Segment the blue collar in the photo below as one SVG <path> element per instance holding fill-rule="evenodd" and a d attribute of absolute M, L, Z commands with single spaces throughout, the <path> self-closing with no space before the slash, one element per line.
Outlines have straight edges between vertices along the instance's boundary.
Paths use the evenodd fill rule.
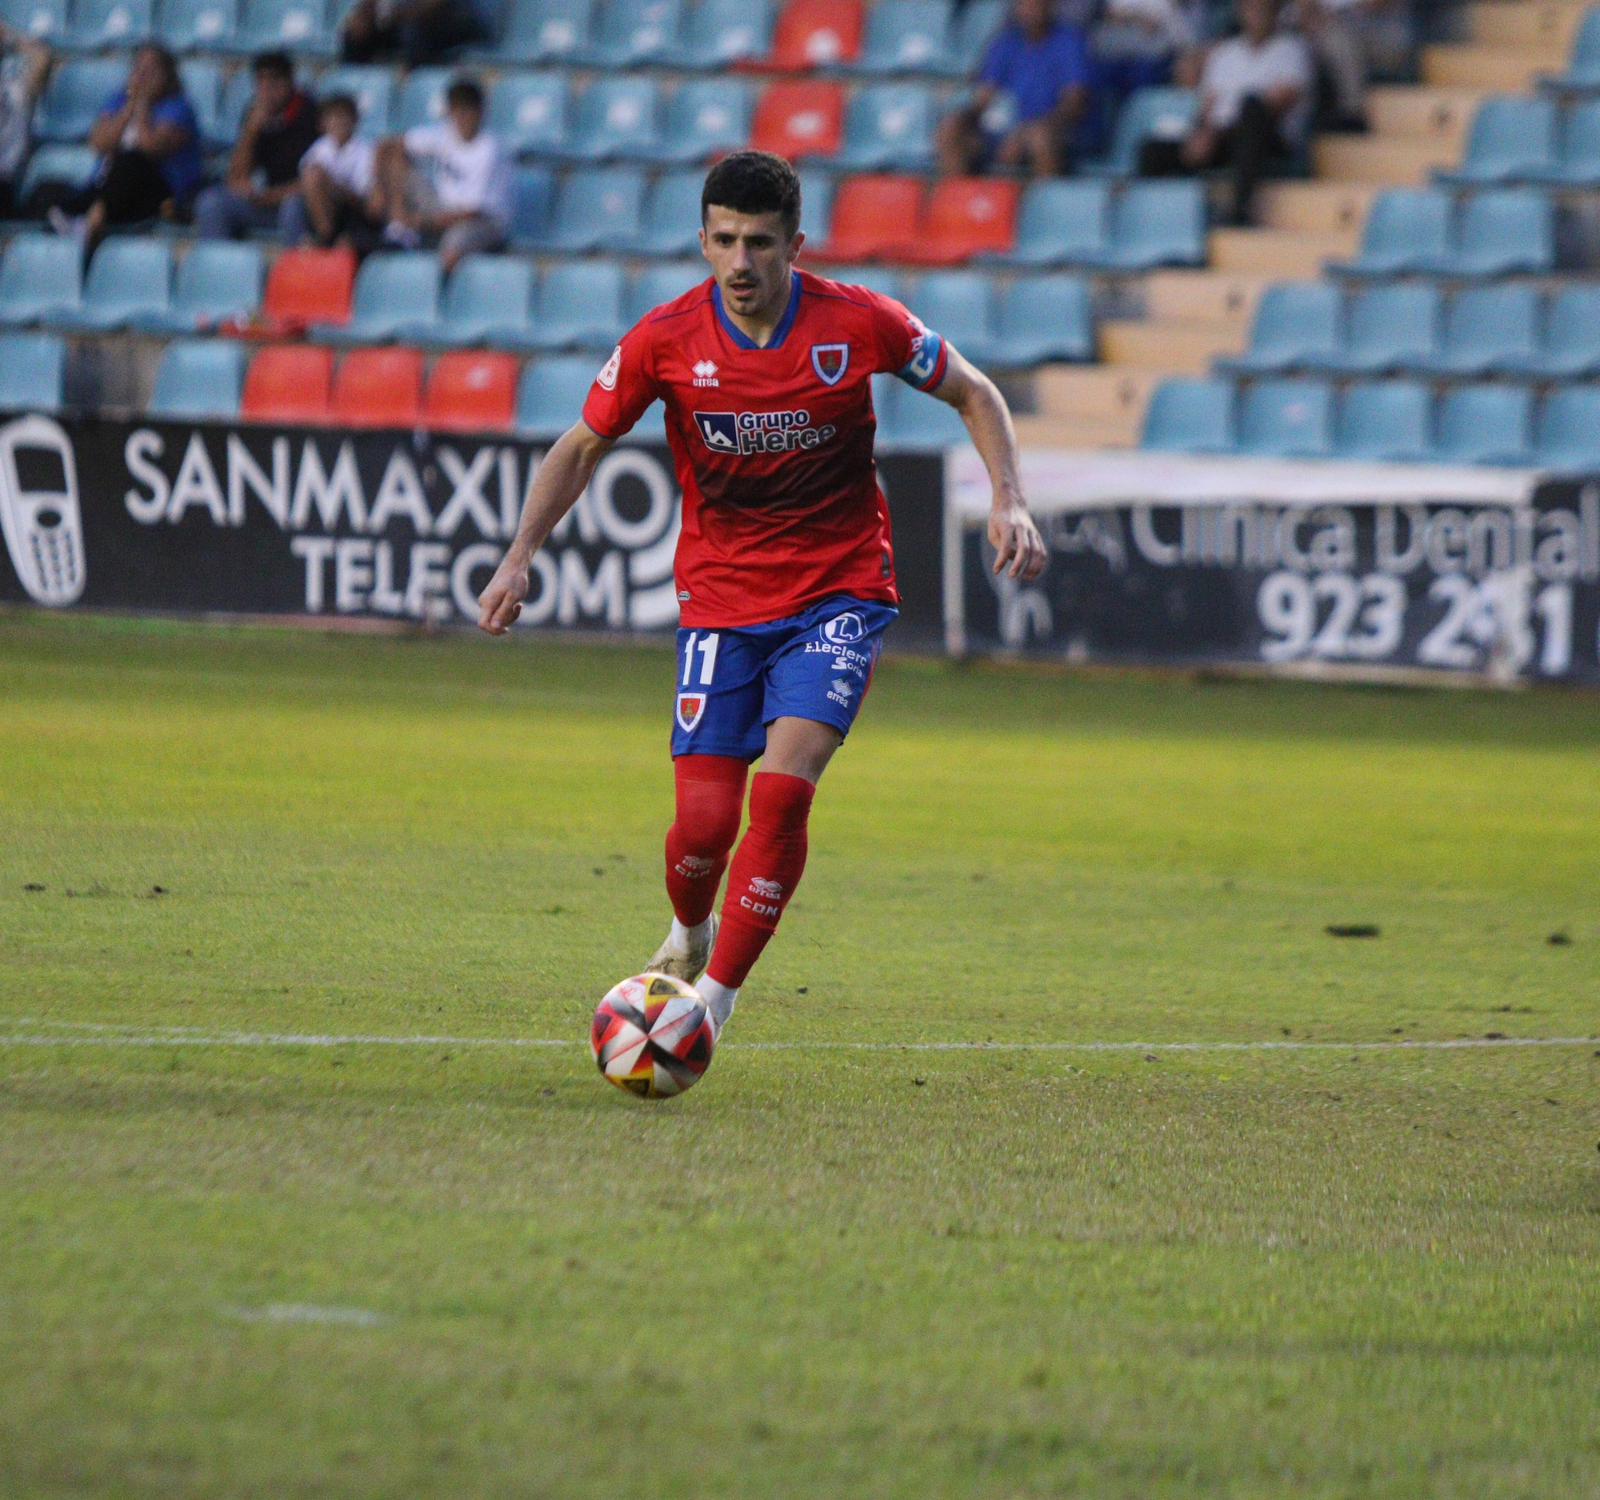
<path fill-rule="evenodd" d="M 747 350 L 760 351 L 776 349 L 783 344 L 797 317 L 802 293 L 801 277 L 791 272 L 792 290 L 788 305 L 768 344 L 759 345 L 733 323 L 724 307 L 720 286 L 713 283 L 712 298 L 717 316 L 725 331 L 737 347 Z"/>

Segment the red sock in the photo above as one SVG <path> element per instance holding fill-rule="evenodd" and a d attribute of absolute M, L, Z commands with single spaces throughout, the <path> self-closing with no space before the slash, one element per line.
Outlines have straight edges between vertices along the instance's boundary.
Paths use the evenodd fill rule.
<path fill-rule="evenodd" d="M 803 778 L 775 772 L 761 772 L 753 780 L 748 828 L 735 856 L 722 911 L 722 923 L 708 971 L 712 979 L 730 988 L 740 987 L 771 937 L 803 873 L 807 855 L 807 819 L 816 787 Z"/>
<path fill-rule="evenodd" d="M 676 820 L 666 837 L 666 885 L 675 916 L 686 926 L 695 926 L 709 918 L 729 854 L 738 835 L 748 766 L 736 758 L 705 755 L 686 755 L 675 759 Z"/>

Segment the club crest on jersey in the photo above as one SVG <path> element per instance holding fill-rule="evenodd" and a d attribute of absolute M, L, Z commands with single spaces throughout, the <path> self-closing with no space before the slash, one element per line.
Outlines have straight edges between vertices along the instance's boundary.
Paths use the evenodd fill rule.
<path fill-rule="evenodd" d="M 847 343 L 816 344 L 811 347 L 811 359 L 815 372 L 824 383 L 831 387 L 837 385 L 848 369 L 850 348 Z"/>
<path fill-rule="evenodd" d="M 676 719 L 679 726 L 685 733 L 691 733 L 697 726 L 704 714 L 707 699 L 705 693 L 680 693 L 677 698 Z"/>

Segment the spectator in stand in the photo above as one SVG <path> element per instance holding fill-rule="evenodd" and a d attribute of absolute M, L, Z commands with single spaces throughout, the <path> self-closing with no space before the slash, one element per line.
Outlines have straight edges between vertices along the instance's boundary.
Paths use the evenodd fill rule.
<path fill-rule="evenodd" d="M 1277 32 L 1277 0 L 1240 0 L 1241 33 L 1214 46 L 1201 72 L 1199 116 L 1194 130 L 1182 141 L 1150 140 L 1141 148 L 1140 173 L 1156 176 L 1193 174 L 1224 165 L 1232 169 L 1233 199 L 1229 223 L 1240 226 L 1250 224 L 1256 188 L 1273 163 L 1291 157 L 1304 143 L 1309 122 L 1313 74 L 1308 49 L 1301 37 Z"/>
<path fill-rule="evenodd" d="M 398 57 L 409 69 L 437 63 L 458 48 L 489 40 L 490 31 L 483 15 L 467 0 L 358 0 L 341 25 L 341 58 L 348 63 L 364 63 Z"/>
<path fill-rule="evenodd" d="M 1412 39 L 1406 0 L 1298 0 L 1298 24 L 1310 43 L 1328 88 L 1327 126 L 1331 129 L 1361 131 L 1367 128 L 1365 96 L 1369 73 L 1375 69 L 1392 74 L 1402 73 L 1411 61 Z"/>
<path fill-rule="evenodd" d="M 1059 20 L 1052 0 L 1016 0 L 1009 20 L 991 42 L 978 72 L 975 91 L 967 103 L 940 123 L 937 155 L 942 174 L 957 175 L 991 169 L 1024 169 L 1036 177 L 1057 176 L 1068 168 L 1078 128 L 1085 117 L 1090 97 L 1091 67 L 1085 30 Z"/>
<path fill-rule="evenodd" d="M 298 196 L 300 162 L 317 136 L 316 105 L 309 95 L 295 84 L 292 60 L 285 52 L 264 52 L 253 59 L 254 98 L 230 158 L 226 183 L 204 189 L 196 200 L 195 217 L 199 237 L 206 239 L 232 238 L 252 230 L 286 227 L 290 206 Z"/>
<path fill-rule="evenodd" d="M 1106 0 L 1104 11 L 1091 36 L 1097 94 L 1108 119 L 1128 96 L 1144 87 L 1171 83 L 1178 60 L 1196 48 L 1201 31 L 1192 7 L 1175 0 Z"/>
<path fill-rule="evenodd" d="M 126 85 L 109 98 L 90 132 L 89 143 L 101 158 L 90 185 L 77 189 L 61 183 L 44 183 L 34 204 L 45 209 L 53 229 L 78 239 L 90 253 L 109 227 L 164 216 L 175 217 L 187 207 L 200 183 L 203 169 L 198 120 L 183 90 L 173 54 L 160 44 L 145 43 L 135 51 Z"/>
<path fill-rule="evenodd" d="M 34 110 L 51 70 L 52 58 L 47 47 L 0 24 L 0 218 L 14 217 L 17 206 L 17 188 L 30 145 Z"/>
<path fill-rule="evenodd" d="M 378 147 L 373 209 L 385 226 L 384 239 L 394 245 L 410 248 L 437 240 L 442 268 L 447 274 L 467 254 L 496 250 L 504 246 L 511 214 L 511 162 L 499 138 L 483 129 L 484 95 L 481 86 L 471 78 L 457 77 L 446 92 L 446 118 L 438 123 L 415 127 Z"/>
<path fill-rule="evenodd" d="M 369 212 L 375 183 L 374 162 L 376 149 L 372 142 L 358 138 L 359 110 L 353 96 L 338 93 L 323 100 L 320 113 L 323 134 L 307 150 L 300 168 L 300 193 L 288 201 L 285 232 L 292 245 L 310 241 L 324 248 L 343 242 L 362 253 L 370 249 L 383 224 Z"/>

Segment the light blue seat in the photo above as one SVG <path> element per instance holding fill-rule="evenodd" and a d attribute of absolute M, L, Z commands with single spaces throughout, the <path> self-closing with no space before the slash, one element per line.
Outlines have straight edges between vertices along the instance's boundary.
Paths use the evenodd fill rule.
<path fill-rule="evenodd" d="M 1538 350 L 1542 308 L 1539 294 L 1528 286 L 1493 286 L 1470 289 L 1456 296 L 1446 311 L 1440 342 L 1431 355 L 1407 362 L 1407 367 L 1426 374 L 1443 377 L 1481 376 L 1499 367 L 1502 362 L 1532 358 Z"/>
<path fill-rule="evenodd" d="M 1237 446 L 1239 453 L 1258 456 L 1305 458 L 1329 457 L 1333 436 L 1333 395 L 1331 386 L 1321 381 L 1291 378 L 1262 380 L 1251 385 L 1240 399 Z"/>
<path fill-rule="evenodd" d="M 663 130 L 655 142 L 632 153 L 642 159 L 668 165 L 702 163 L 748 143 L 754 106 L 750 86 L 740 80 L 720 78 L 714 81 L 694 80 L 683 84 L 666 104 Z"/>
<path fill-rule="evenodd" d="M 1073 263 L 1110 271 L 1145 271 L 1164 266 L 1204 265 L 1206 258 L 1206 212 L 1204 191 L 1200 182 L 1137 182 L 1118 195 L 1112 206 L 1108 247 L 1102 253 L 1076 256 Z"/>
<path fill-rule="evenodd" d="M 835 182 L 831 174 L 816 168 L 801 167 L 797 174 L 801 185 L 802 207 L 802 228 L 807 236 L 807 245 L 811 255 L 820 255 L 825 251 L 830 231 L 835 190 Z"/>
<path fill-rule="evenodd" d="M 239 414 L 246 360 L 246 348 L 237 341 L 221 339 L 176 340 L 164 349 L 148 409 L 150 416 L 177 419 L 236 418 Z"/>
<path fill-rule="evenodd" d="M 570 262 L 548 266 L 539 279 L 531 325 L 519 329 L 497 329 L 487 338 L 490 346 L 518 353 L 575 350 L 609 351 L 627 328 L 623 307 L 626 288 L 622 267 L 614 262 Z"/>
<path fill-rule="evenodd" d="M 872 381 L 873 404 L 877 421 L 876 447 L 891 451 L 937 451 L 971 442 L 970 437 L 959 415 L 947 404 L 928 394 L 913 389 L 893 375 L 875 375 Z"/>
<path fill-rule="evenodd" d="M 1477 193 L 1466 204 L 1459 217 L 1454 242 L 1444 255 L 1425 256 L 1416 268 L 1427 274 L 1463 278 L 1542 272 L 1553 269 L 1555 256 L 1553 203 L 1545 193 L 1530 189 L 1498 189 Z"/>
<path fill-rule="evenodd" d="M 905 304 L 910 294 L 907 284 L 907 277 L 893 267 L 878 265 L 851 265 L 838 268 L 829 274 L 829 278 L 845 285 L 861 286 Z"/>
<path fill-rule="evenodd" d="M 1272 285 L 1263 294 L 1254 313 L 1248 349 L 1240 356 L 1215 362 L 1218 372 L 1239 375 L 1281 374 L 1299 370 L 1320 359 L 1336 358 L 1340 350 L 1344 319 L 1343 298 L 1337 286 L 1326 283 Z"/>
<path fill-rule="evenodd" d="M 79 306 L 82 299 L 81 249 L 72 239 L 47 234 L 25 233 L 12 238 L 0 263 L 0 325 L 15 326 L 37 323 L 46 316 L 60 315 Z"/>
<path fill-rule="evenodd" d="M 252 71 L 247 67 L 239 67 L 222 81 L 215 125 L 217 146 L 224 149 L 230 148 L 241 132 L 244 119 L 254 100 L 255 85 Z"/>
<path fill-rule="evenodd" d="M 99 156 L 87 145 L 55 143 L 42 145 L 33 151 L 24 170 L 18 194 L 18 202 L 25 202 L 31 192 L 42 182 L 55 182 L 78 186 L 88 185 L 99 163 Z"/>
<path fill-rule="evenodd" d="M 981 363 L 987 363 L 996 346 L 997 312 L 994 285 L 988 276 L 977 271 L 951 270 L 929 273 L 921 277 L 911 298 L 911 308 L 921 320 L 960 350 Z"/>
<path fill-rule="evenodd" d="M 158 0 L 156 11 L 157 34 L 177 53 L 213 49 L 225 44 L 239 25 L 239 0 Z"/>
<path fill-rule="evenodd" d="M 1587 11 L 1574 38 L 1567 69 L 1564 74 L 1541 80 L 1544 85 L 1559 91 L 1585 92 L 1600 91 L 1600 6 L 1593 6 Z"/>
<path fill-rule="evenodd" d="M 609 0 L 602 12 L 592 42 L 581 48 L 578 59 L 584 65 L 602 69 L 643 67 L 658 62 L 680 39 L 684 16 L 684 0 Z"/>
<path fill-rule="evenodd" d="M 374 255 L 364 261 L 355 279 L 351 317 L 345 325 L 317 324 L 310 329 L 310 337 L 317 342 L 340 346 L 382 343 L 395 339 L 403 327 L 435 323 L 439 319 L 441 274 L 438 258 L 429 251 L 412 251 Z"/>
<path fill-rule="evenodd" d="M 1356 260 L 1328 267 L 1333 273 L 1359 277 L 1384 278 L 1417 271 L 1430 261 L 1449 254 L 1452 241 L 1453 207 L 1449 196 L 1442 191 L 1425 189 L 1396 189 L 1381 193 L 1373 204 L 1364 227 L 1361 245 Z"/>
<path fill-rule="evenodd" d="M 1533 397 L 1528 388 L 1499 384 L 1460 384 L 1448 389 L 1440 402 L 1432 456 L 1436 462 L 1522 466 L 1532 464 Z"/>
<path fill-rule="evenodd" d="M 320 100 L 338 94 L 347 94 L 355 100 L 359 114 L 357 133 L 364 138 L 376 140 L 391 133 L 394 104 L 395 73 L 391 68 L 377 65 L 353 65 L 331 68 L 317 79 L 315 93 Z M 248 77 L 248 70 L 243 70 L 240 76 Z"/>
<path fill-rule="evenodd" d="M 1235 444 L 1236 392 L 1231 382 L 1213 378 L 1174 377 L 1163 381 L 1152 393 L 1143 418 L 1139 447 L 1148 451 L 1209 455 L 1231 453 Z"/>
<path fill-rule="evenodd" d="M 65 346 L 61 338 L 48 334 L 8 333 L 0 336 L 0 409 L 58 411 L 64 403 L 65 373 Z"/>
<path fill-rule="evenodd" d="M 617 242 L 612 248 L 627 253 L 667 257 L 691 256 L 697 251 L 704 173 L 696 169 L 663 174 L 648 190 L 643 210 L 643 224 L 638 233 Z"/>
<path fill-rule="evenodd" d="M 706 280 L 709 272 L 704 260 L 682 260 L 650 266 L 636 275 L 628 286 L 624 299 L 623 323 L 630 328 L 655 308 L 674 300 Z"/>
<path fill-rule="evenodd" d="M 549 231 L 543 243 L 544 248 L 571 253 L 589 252 L 636 237 L 641 230 L 645 180 L 642 173 L 628 168 L 579 169 L 569 173 L 557 190 Z"/>
<path fill-rule="evenodd" d="M 154 28 L 152 0 L 72 0 L 67 33 L 58 44 L 70 50 L 95 51 L 130 47 L 150 36 Z"/>
<path fill-rule="evenodd" d="M 242 54 L 278 49 L 309 56 L 331 56 L 335 50 L 335 39 L 325 0 L 242 0 L 239 30 L 227 49 Z"/>
<path fill-rule="evenodd" d="M 648 158 L 661 139 L 658 89 L 652 80 L 639 77 L 604 78 L 592 84 L 578 101 L 575 123 L 568 143 L 568 154 L 579 161 L 596 162 L 641 155 Z"/>
<path fill-rule="evenodd" d="M 397 134 L 412 128 L 435 124 L 444 119 L 446 113 L 445 94 L 457 71 L 453 68 L 430 66 L 413 70 L 406 77 L 392 106 L 392 127 Z"/>
<path fill-rule="evenodd" d="M 515 256 L 474 254 L 463 259 L 445 284 L 438 318 L 400 325 L 395 336 L 403 342 L 452 347 L 480 345 L 498 331 L 525 331 L 531 327 L 535 280 L 532 263 Z"/>
<path fill-rule="evenodd" d="M 1347 390 L 1338 408 L 1333 441 L 1334 456 L 1344 459 L 1368 461 L 1423 462 L 1430 458 L 1432 402 L 1428 387 L 1424 383 L 1402 380 L 1382 380 L 1356 383 Z"/>
<path fill-rule="evenodd" d="M 1020 204 L 1016 241 L 1010 252 L 980 256 L 983 263 L 1035 268 L 1095 262 L 1104 258 L 1109 248 L 1111 190 L 1107 184 L 1078 180 L 1042 180 L 1027 185 Z"/>
<path fill-rule="evenodd" d="M 543 244 L 549 231 L 554 193 L 554 180 L 549 170 L 542 167 L 520 167 L 514 171 L 512 185 L 512 213 L 510 227 L 510 241 L 516 248 L 526 248 Z"/>
<path fill-rule="evenodd" d="M 1503 356 L 1495 361 L 1495 372 L 1524 379 L 1569 380 L 1600 375 L 1600 285 L 1567 286 L 1554 295 L 1548 307 L 1539 347 L 1525 354 Z"/>
<path fill-rule="evenodd" d="M 257 244 L 199 240 L 177 266 L 170 305 L 164 309 L 149 310 L 133 315 L 129 324 L 138 331 L 155 334 L 178 335 L 208 331 L 233 320 L 246 320 L 260 308 L 265 272 L 263 253 Z"/>
<path fill-rule="evenodd" d="M 845 170 L 921 172 L 932 168 L 936 124 L 934 98 L 928 89 L 906 83 L 871 86 L 857 91 L 848 106 L 841 149 L 831 160 L 834 167 Z"/>
<path fill-rule="evenodd" d="M 588 356 L 548 356 L 528 362 L 519 380 L 516 419 L 517 430 L 527 436 L 544 440 L 552 440 L 568 430 L 579 418 L 600 367 L 599 362 Z"/>
<path fill-rule="evenodd" d="M 509 0 L 504 9 L 499 37 L 489 54 L 495 61 L 513 63 L 560 64 L 574 63 L 579 59 L 586 39 L 593 34 L 594 0 Z"/>
<path fill-rule="evenodd" d="M 1539 466 L 1560 470 L 1593 473 L 1600 469 L 1600 387 L 1589 385 L 1572 385 L 1555 389 L 1546 397 L 1539 410 L 1535 430 L 1534 454 Z"/>
<path fill-rule="evenodd" d="M 1590 100 L 1575 106 L 1567 112 L 1561 127 L 1556 159 L 1547 166 L 1529 170 L 1521 175 L 1530 182 L 1559 188 L 1590 189 L 1600 187 L 1600 100 Z"/>
<path fill-rule="evenodd" d="M 1180 140 L 1188 134 L 1198 114 L 1199 98 L 1195 90 L 1167 87 L 1146 87 L 1137 91 L 1126 100 L 1117 115 L 1108 152 L 1103 160 L 1084 163 L 1085 173 L 1125 179 L 1137 175 L 1141 149 L 1146 140 Z"/>
<path fill-rule="evenodd" d="M 57 46 L 69 31 L 67 0 L 5 0 L 0 6 L 0 18 L 16 32 Z"/>
<path fill-rule="evenodd" d="M 985 362 L 998 366 L 1027 367 L 1051 361 L 1093 361 L 1096 345 L 1091 289 L 1078 277 L 1057 273 L 1019 278 L 999 294 L 995 342 Z"/>
<path fill-rule="evenodd" d="M 229 148 L 237 137 L 239 120 L 235 119 L 225 125 L 222 110 L 224 75 L 222 65 L 217 59 L 209 57 L 189 57 L 178 63 L 183 89 L 190 101 L 198 120 L 203 146 L 210 151 Z"/>
<path fill-rule="evenodd" d="M 685 16 L 680 41 L 665 47 L 658 61 L 678 70 L 719 72 L 736 63 L 767 55 L 772 43 L 775 20 L 774 0 L 699 0 Z"/>
<path fill-rule="evenodd" d="M 1356 295 L 1349 305 L 1344 339 L 1338 352 L 1303 359 L 1302 364 L 1311 373 L 1344 376 L 1379 376 L 1426 361 L 1437 347 L 1442 316 L 1442 299 L 1437 287 L 1416 282 L 1374 286 Z"/>
<path fill-rule="evenodd" d="M 968 79 L 975 72 L 989 43 L 1005 21 L 1008 0 L 969 0 L 951 23 L 945 55 L 935 63 L 936 71 L 949 78 Z"/>
<path fill-rule="evenodd" d="M 93 256 L 84 285 L 81 304 L 50 314 L 44 320 L 49 326 L 66 331 L 107 332 L 122 329 L 143 315 L 166 313 L 171 307 L 172 259 L 168 242 L 152 237 L 118 236 L 103 241 Z"/>
<path fill-rule="evenodd" d="M 506 143 L 507 149 L 517 156 L 540 155 L 565 156 L 570 135 L 570 101 L 568 80 L 563 73 L 545 72 L 503 75 L 488 91 L 486 125 Z"/>
<path fill-rule="evenodd" d="M 122 88 L 129 72 L 126 58 L 69 59 L 58 65 L 52 74 L 37 108 L 34 125 L 35 137 L 42 141 L 84 141 L 111 96 Z"/>
<path fill-rule="evenodd" d="M 1558 111 L 1553 101 L 1533 98 L 1499 97 L 1484 100 L 1476 112 L 1460 166 L 1456 171 L 1436 173 L 1436 180 L 1450 186 L 1480 186 L 1509 183 L 1554 166 L 1556 160 Z"/>
<path fill-rule="evenodd" d="M 860 72 L 884 75 L 938 71 L 943 65 L 949 41 L 950 6 L 946 0 L 878 0 L 868 11 L 861 55 L 854 66 Z"/>

